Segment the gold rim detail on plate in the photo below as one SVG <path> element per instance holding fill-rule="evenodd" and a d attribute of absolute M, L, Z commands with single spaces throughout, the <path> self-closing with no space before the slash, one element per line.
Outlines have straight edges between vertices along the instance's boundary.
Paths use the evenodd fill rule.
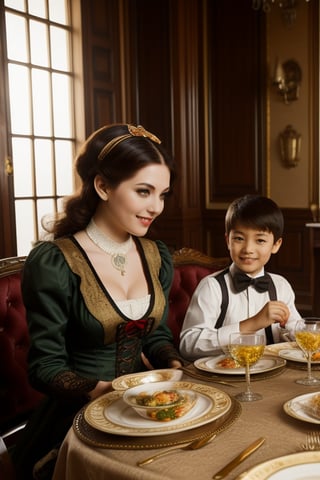
<path fill-rule="evenodd" d="M 139 372 L 131 374 L 127 374 L 116 378 L 112 381 L 112 387 L 116 390 L 125 390 L 139 385 L 144 384 L 162 381 L 177 381 L 181 380 L 183 373 L 181 370 L 170 368 L 172 369 L 157 369 L 144 372 Z"/>
<path fill-rule="evenodd" d="M 213 421 L 228 412 L 231 406 L 231 399 L 228 394 L 211 386 L 192 383 L 190 382 L 172 382 L 171 388 L 178 389 L 190 390 L 194 391 L 207 402 L 207 406 L 204 412 L 194 417 L 194 408 L 183 417 L 177 420 L 163 423 L 144 419 L 134 412 L 136 425 L 123 425 L 123 415 L 126 410 L 132 414 L 129 406 L 125 405 L 122 399 L 123 392 L 116 391 L 105 394 L 88 404 L 84 411 L 84 418 L 91 426 L 101 431 L 116 435 L 135 436 L 146 436 L 165 435 L 169 433 L 175 433 L 195 428 Z M 121 424 L 111 420 L 108 417 L 108 408 L 122 408 L 122 413 Z M 150 423 L 150 426 L 145 426 Z"/>
<path fill-rule="evenodd" d="M 75 416 L 73 423 L 73 430 L 79 439 L 91 447 L 101 448 L 135 450 L 163 448 L 179 445 L 194 441 L 200 437 L 213 433 L 218 434 L 224 431 L 235 423 L 235 421 L 241 416 L 242 408 L 240 402 L 231 397 L 231 407 L 226 413 L 217 419 L 205 425 L 192 429 L 177 433 L 171 433 L 164 435 L 149 437 L 132 437 L 115 435 L 97 430 L 87 423 L 84 417 L 84 412 L 87 407 L 83 407 Z"/>
<path fill-rule="evenodd" d="M 284 349 L 279 351 L 279 357 L 295 362 L 297 362 L 307 364 L 307 359 L 301 349 L 297 348 L 295 349 Z M 313 365 L 320 365 L 320 360 L 316 360 L 318 361 L 311 361 L 312 366 Z"/>
<path fill-rule="evenodd" d="M 309 423 L 320 424 L 320 420 L 308 414 L 306 410 L 304 410 L 304 403 L 308 400 L 315 395 L 319 395 L 319 392 L 310 393 L 298 396 L 286 402 L 283 406 L 284 411 L 290 416 L 299 420 Z"/>
<path fill-rule="evenodd" d="M 258 465 L 241 474 L 235 480 L 265 480 L 269 479 L 272 480 L 273 475 L 281 471 L 284 475 L 280 480 L 295 480 L 293 473 L 292 467 L 300 465 L 308 465 L 320 462 L 320 451 L 315 452 L 301 452 L 288 455 L 269 460 Z M 289 468 L 291 472 L 285 472 Z M 276 479 L 280 479 L 278 475 Z M 298 478 L 302 478 L 300 475 Z"/>
<path fill-rule="evenodd" d="M 245 375 L 245 368 L 230 368 L 216 367 L 215 365 L 227 356 L 223 355 L 217 357 L 210 356 L 198 359 L 194 361 L 194 365 L 197 369 L 212 373 L 226 375 Z M 274 356 L 275 357 L 268 355 L 261 358 L 250 370 L 251 375 L 259 374 L 271 371 L 282 367 L 286 365 L 286 361 L 285 359 Z M 207 363 L 211 361 L 213 362 L 213 367 Z"/>

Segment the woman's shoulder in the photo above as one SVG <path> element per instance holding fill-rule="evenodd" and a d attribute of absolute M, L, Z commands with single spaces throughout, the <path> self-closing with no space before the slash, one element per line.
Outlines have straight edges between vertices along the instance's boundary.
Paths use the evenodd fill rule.
<path fill-rule="evenodd" d="M 37 264 L 38 265 L 48 265 L 53 264 L 58 265 L 65 262 L 64 257 L 60 249 L 53 241 L 40 241 L 34 245 L 32 249 L 29 253 L 26 259 L 25 266 L 26 267 Z"/>

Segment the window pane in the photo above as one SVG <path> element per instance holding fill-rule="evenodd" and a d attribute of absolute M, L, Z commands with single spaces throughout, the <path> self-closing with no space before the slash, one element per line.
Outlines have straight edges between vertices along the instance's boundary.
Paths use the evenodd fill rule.
<path fill-rule="evenodd" d="M 22 138 L 13 138 L 12 141 L 13 163 L 14 169 L 14 174 L 13 178 L 14 182 L 14 192 L 16 197 L 28 196 L 32 196 L 34 192 L 33 183 L 33 178 L 32 174 L 33 170 L 32 153 L 32 143 L 30 139 Z"/>
<path fill-rule="evenodd" d="M 31 58 L 31 62 L 34 64 L 49 67 L 48 44 L 48 39 L 47 28 L 45 24 L 40 22 L 30 20 L 30 38 Z"/>
<path fill-rule="evenodd" d="M 7 43 L 8 58 L 12 60 L 17 60 L 23 62 L 27 62 L 29 58 L 27 46 L 28 46 L 27 35 L 27 25 L 26 20 L 22 17 L 18 15 L 14 15 L 7 12 L 6 15 L 6 21 Z"/>
<path fill-rule="evenodd" d="M 30 14 L 40 17 L 45 18 L 47 18 L 46 8 L 46 4 L 45 0 L 28 0 L 28 4 L 29 8 L 28 9 Z"/>
<path fill-rule="evenodd" d="M 49 72 L 36 69 L 32 69 L 33 101 L 34 125 L 34 131 L 35 135 L 51 136 L 52 132 L 51 117 L 51 105 L 50 98 L 51 100 L 50 89 L 50 76 Z"/>
<path fill-rule="evenodd" d="M 56 22 L 62 24 L 67 24 L 68 17 L 67 13 L 67 9 L 66 0 L 49 0 L 49 18 L 51 21 Z"/>
<path fill-rule="evenodd" d="M 24 0 L 5 0 L 5 6 L 18 10 L 23 11 L 25 11 L 25 4 Z"/>
<path fill-rule="evenodd" d="M 31 117 L 30 94 L 29 72 L 27 68 L 22 66 L 14 65 L 9 64 L 9 83 L 10 99 L 11 121 L 11 125 L 12 133 L 17 134 L 31 134 Z"/>
<path fill-rule="evenodd" d="M 69 58 L 69 48 L 68 50 L 69 43 L 69 34 L 65 29 L 54 27 L 50 27 L 51 41 L 51 56 L 52 68 L 59 70 L 70 71 Z"/>
<path fill-rule="evenodd" d="M 70 195 L 73 191 L 73 146 L 72 142 L 64 141 L 55 141 L 56 166 L 57 186 L 57 195 L 60 196 Z"/>
<path fill-rule="evenodd" d="M 48 140 L 35 140 L 35 155 L 36 177 L 36 196 L 48 196 L 54 194 L 54 188 L 53 173 L 52 142 Z"/>
<path fill-rule="evenodd" d="M 59 74 L 52 74 L 53 98 L 53 104 L 54 126 L 54 135 L 58 137 L 65 137 L 70 138 L 72 134 L 71 109 L 71 90 L 70 79 L 67 75 Z"/>
<path fill-rule="evenodd" d="M 48 231 L 47 233 L 42 227 L 42 220 L 44 220 L 44 224 L 48 223 L 52 218 L 52 216 L 55 211 L 55 204 L 53 200 L 54 199 L 42 199 L 37 201 L 37 210 L 38 232 L 39 238 L 43 238 L 43 237 L 48 235 Z"/>
<path fill-rule="evenodd" d="M 27 255 L 32 247 L 32 244 L 35 239 L 35 231 L 36 227 L 35 221 L 35 217 L 33 205 L 34 205 L 32 200 L 16 200 L 15 203 L 16 228 L 17 248 L 19 255 Z"/>

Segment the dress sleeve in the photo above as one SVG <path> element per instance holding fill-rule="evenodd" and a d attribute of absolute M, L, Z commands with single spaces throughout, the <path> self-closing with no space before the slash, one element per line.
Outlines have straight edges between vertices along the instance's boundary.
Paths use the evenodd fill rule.
<path fill-rule="evenodd" d="M 73 292 L 76 290 L 78 280 L 71 272 L 60 250 L 52 242 L 43 242 L 34 248 L 30 253 L 25 264 L 22 280 L 22 294 L 26 309 L 30 340 L 30 348 L 28 362 L 29 376 L 31 384 L 37 389 L 45 393 L 68 397 L 81 396 L 93 389 L 96 384 L 97 380 L 83 378 L 72 371 L 66 343 L 68 320 Z"/>
<path fill-rule="evenodd" d="M 166 299 L 166 303 L 162 318 L 159 327 L 150 335 L 146 339 L 143 349 L 143 351 L 150 361 L 154 368 L 165 368 L 169 366 L 169 361 L 176 359 L 183 363 L 183 360 L 173 345 L 173 336 L 171 331 L 167 324 L 168 310 L 168 298 L 173 279 L 173 266 L 172 257 L 166 245 L 160 241 L 156 241 L 161 258 L 161 265 L 159 275 L 159 279 Z"/>

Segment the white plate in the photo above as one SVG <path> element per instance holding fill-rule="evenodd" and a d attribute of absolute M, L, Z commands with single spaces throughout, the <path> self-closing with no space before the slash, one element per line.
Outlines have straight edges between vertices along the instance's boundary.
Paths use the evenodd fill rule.
<path fill-rule="evenodd" d="M 224 392 L 215 388 L 210 386 L 185 382 L 170 382 L 170 387 L 179 389 L 189 389 L 195 391 L 198 397 L 196 405 L 184 416 L 170 422 L 156 422 L 152 420 L 145 419 L 138 415 L 132 408 L 125 404 L 122 398 L 123 392 L 119 391 L 110 392 L 89 403 L 84 412 L 84 418 L 90 425 L 98 430 L 118 435 L 133 436 L 147 436 L 164 435 L 188 430 L 212 422 L 228 412 L 231 406 L 231 398 Z"/>
<path fill-rule="evenodd" d="M 224 368 L 217 365 L 222 359 L 227 357 L 224 355 L 213 357 L 213 356 L 197 359 L 194 363 L 195 367 L 199 369 L 207 372 L 223 374 L 228 375 L 245 375 L 245 368 L 242 367 L 238 368 Z M 250 368 L 250 373 L 253 374 L 261 373 L 273 370 L 281 367 L 287 364 L 285 360 L 277 357 L 265 356 L 260 359 L 257 363 Z"/>
<path fill-rule="evenodd" d="M 285 412 L 290 416 L 303 421 L 316 424 L 320 424 L 320 420 L 311 415 L 307 414 L 307 408 L 304 408 L 304 405 L 308 406 L 307 405 L 310 400 L 311 396 L 319 395 L 320 392 L 315 392 L 311 393 L 305 394 L 294 398 L 286 402 L 283 407 Z M 320 473 L 319 476 L 320 479 Z"/>
<path fill-rule="evenodd" d="M 296 342 L 280 342 L 282 343 L 270 344 L 265 346 L 264 354 L 278 355 L 280 350 L 288 349 L 286 350 L 296 349 L 298 348 Z"/>
<path fill-rule="evenodd" d="M 280 350 L 279 353 L 279 357 L 289 360 L 302 363 L 307 363 L 307 360 L 302 350 L 298 348 L 294 349 L 288 349 Z M 310 363 L 315 364 L 320 364 L 320 360 L 316 360 L 318 361 L 313 361 Z"/>
<path fill-rule="evenodd" d="M 150 370 L 150 371 L 134 373 L 121 376 L 113 380 L 112 385 L 115 390 L 125 390 L 139 385 L 144 384 L 162 381 L 180 381 L 183 375 L 183 371 L 182 370 L 170 368 L 171 369 L 166 369 Z"/>
<path fill-rule="evenodd" d="M 267 461 L 256 466 L 238 476 L 236 480 L 319 480 L 320 476 L 320 451 L 316 451 L 312 452 L 302 452 L 280 457 Z"/>

